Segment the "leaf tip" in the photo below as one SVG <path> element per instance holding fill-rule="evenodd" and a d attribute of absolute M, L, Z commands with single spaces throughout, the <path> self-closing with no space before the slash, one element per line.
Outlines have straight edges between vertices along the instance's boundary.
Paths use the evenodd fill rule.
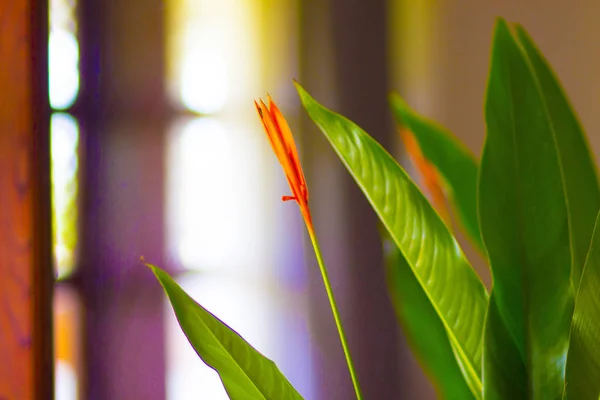
<path fill-rule="evenodd" d="M 404 108 L 408 107 L 406 102 L 398 93 L 394 91 L 389 94 L 388 98 L 390 103 L 392 107 L 399 108 Z"/>
<path fill-rule="evenodd" d="M 312 98 L 308 94 L 307 92 L 298 81 L 295 80 L 293 81 L 302 103 L 306 105 L 306 100 Z"/>
<path fill-rule="evenodd" d="M 299 93 L 305 91 L 300 83 L 295 79 L 293 79 L 293 83 Z"/>
<path fill-rule="evenodd" d="M 495 29 L 498 29 L 502 27 L 508 29 L 508 23 L 505 18 L 499 16 L 495 18 Z"/>
<path fill-rule="evenodd" d="M 147 262 L 144 256 L 142 255 L 140 255 L 139 259 L 140 263 L 148 268 L 154 273 L 156 274 L 155 270 L 157 267 Z"/>
<path fill-rule="evenodd" d="M 515 23 L 514 25 L 514 29 L 517 36 L 519 40 L 523 45 L 527 45 L 530 47 L 536 48 L 536 47 L 531 36 L 528 32 L 521 24 Z"/>
<path fill-rule="evenodd" d="M 511 41 L 513 38 L 509 24 L 505 19 L 501 17 L 497 17 L 495 23 L 493 37 L 493 44 L 492 48 L 497 49 L 499 43 L 504 43 L 508 37 Z"/>
<path fill-rule="evenodd" d="M 152 264 L 148 263 L 144 261 L 144 265 L 151 270 L 153 274 L 161 281 L 161 273 L 165 273 L 161 269 Z"/>

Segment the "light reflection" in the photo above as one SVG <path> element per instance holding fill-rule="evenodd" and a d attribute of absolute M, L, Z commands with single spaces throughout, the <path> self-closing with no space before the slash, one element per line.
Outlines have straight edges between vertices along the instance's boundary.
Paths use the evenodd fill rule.
<path fill-rule="evenodd" d="M 189 109 L 201 113 L 208 114 L 220 111 L 227 101 L 229 88 L 228 65 L 217 42 L 212 39 L 209 32 L 193 29 L 186 34 L 186 45 L 189 49 L 183 57 L 181 68 L 181 77 L 180 94 L 182 103 Z"/>
<path fill-rule="evenodd" d="M 75 400 L 78 398 L 77 393 L 77 377 L 71 364 L 58 360 L 55 366 L 55 400 Z"/>
<path fill-rule="evenodd" d="M 58 278 L 63 278 L 72 271 L 75 261 L 75 251 L 76 247 L 78 211 L 77 207 L 78 187 L 78 153 L 79 131 L 77 122 L 71 115 L 60 113 L 54 113 L 51 119 L 51 167 L 53 234 L 55 265 Z"/>
<path fill-rule="evenodd" d="M 199 270 L 238 268 L 249 269 L 260 260 L 264 245 L 264 229 L 260 223 L 260 191 L 257 184 L 260 180 L 259 158 L 257 135 L 234 124 L 225 124 L 219 120 L 207 118 L 198 118 L 184 121 L 174 127 L 170 137 L 168 163 L 168 202 L 170 229 L 169 239 L 171 251 L 184 267 Z"/>
<path fill-rule="evenodd" d="M 261 48 L 258 36 L 260 29 L 258 16 L 261 2 L 242 0 L 179 0 L 170 2 L 174 6 L 167 8 L 168 50 L 168 84 L 173 100 L 189 110 L 203 114 L 213 114 L 238 105 L 250 102 L 255 94 L 260 62 L 256 52 Z"/>
<path fill-rule="evenodd" d="M 74 35 L 68 31 L 57 29 L 50 32 L 49 39 L 49 93 L 50 105 L 56 109 L 64 109 L 72 105 L 77 95 L 79 88 L 79 72 L 78 68 L 79 60 L 79 54 L 78 45 Z"/>
<path fill-rule="evenodd" d="M 71 106 L 76 99 L 79 89 L 79 47 L 77 39 L 77 24 L 75 18 L 75 9 L 76 5 L 74 0 L 51 0 L 49 12 L 49 23 L 50 27 L 48 48 L 49 64 L 49 99 L 51 107 L 55 109 L 65 109 Z"/>

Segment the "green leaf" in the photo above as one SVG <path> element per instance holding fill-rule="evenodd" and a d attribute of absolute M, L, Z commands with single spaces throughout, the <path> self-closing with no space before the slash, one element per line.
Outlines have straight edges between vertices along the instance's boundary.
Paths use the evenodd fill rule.
<path fill-rule="evenodd" d="M 598 214 L 595 226 L 590 249 L 586 260 L 576 301 L 572 325 L 570 346 L 567 359 L 566 376 L 566 392 L 569 399 L 595 399 L 600 391 L 600 226 L 600 214 Z"/>
<path fill-rule="evenodd" d="M 394 93 L 390 98 L 392 109 L 398 123 L 407 127 L 414 135 L 425 158 L 435 166 L 443 178 L 450 193 L 448 193 L 459 219 L 472 241 L 479 249 L 483 250 L 476 208 L 478 163 L 474 155 L 456 138 L 438 124 L 425 118 L 412 110 L 400 96 Z"/>
<path fill-rule="evenodd" d="M 529 35 L 522 26 L 516 25 L 516 32 L 523 48 L 527 55 L 537 77 L 556 136 L 555 137 L 562 167 L 570 226 L 572 246 L 573 265 L 571 274 L 575 292 L 578 288 L 582 270 L 589 247 L 596 215 L 600 207 L 600 191 L 594 162 L 583 130 L 557 78 Z"/>
<path fill-rule="evenodd" d="M 483 355 L 484 363 L 483 368 L 484 398 L 501 400 L 510 399 L 528 399 L 527 382 L 527 371 L 520 353 L 505 325 L 500 315 L 495 291 L 492 290 L 488 307 L 485 326 Z"/>
<path fill-rule="evenodd" d="M 388 290 L 398 318 L 405 336 L 417 359 L 434 384 L 439 398 L 451 400 L 475 399 L 463 377 L 454 355 L 446 330 L 434 308 L 396 244 L 391 240 L 388 234 L 384 232 L 383 237 L 386 262 L 386 274 Z"/>
<path fill-rule="evenodd" d="M 502 347 L 511 342 L 516 349 L 506 349 L 507 355 L 518 351 L 526 368 L 528 395 L 535 399 L 555 399 L 560 397 L 564 383 L 565 363 L 573 305 L 573 294 L 570 280 L 571 258 L 567 207 L 554 131 L 541 92 L 525 55 L 512 35 L 505 21 L 499 19 L 496 25 L 485 109 L 487 135 L 480 167 L 479 190 L 479 208 L 481 232 L 491 265 L 494 283 L 492 293 L 498 308 L 498 315 L 506 327 L 511 341 L 499 334 L 486 334 L 486 346 Z M 497 359 L 484 357 L 484 370 L 489 374 L 499 374 L 494 379 L 486 380 L 510 388 L 515 382 L 502 378 L 501 370 L 518 370 L 519 365 L 500 365 Z M 504 389 L 492 388 L 485 384 L 484 393 L 503 392 Z M 515 362 L 514 357 L 504 360 Z"/>
<path fill-rule="evenodd" d="M 390 154 L 385 151 L 378 143 L 354 123 L 322 106 L 297 84 L 299 95 L 310 116 L 325 135 L 363 192 L 405 258 L 446 329 L 465 379 L 476 398 L 481 398 L 481 364 L 483 324 L 487 302 L 487 293 L 482 283 L 471 267 L 454 237 L 420 191 Z"/>
<path fill-rule="evenodd" d="M 192 346 L 201 359 L 218 373 L 231 400 L 270 399 L 303 399 L 278 369 L 274 362 L 263 356 L 234 331 L 197 303 L 179 287 L 177 283 L 164 271 L 152 265 L 148 265 L 154 273 L 164 289 L 172 305 L 180 325 Z"/>

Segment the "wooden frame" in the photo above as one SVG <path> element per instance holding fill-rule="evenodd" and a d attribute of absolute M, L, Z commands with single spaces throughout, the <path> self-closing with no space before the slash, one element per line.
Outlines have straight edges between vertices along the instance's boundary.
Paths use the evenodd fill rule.
<path fill-rule="evenodd" d="M 0 399 L 47 399 L 53 397 L 52 312 L 52 287 L 50 182 L 49 119 L 47 72 L 47 46 L 48 24 L 46 0 L 0 0 L 0 259 Z"/>

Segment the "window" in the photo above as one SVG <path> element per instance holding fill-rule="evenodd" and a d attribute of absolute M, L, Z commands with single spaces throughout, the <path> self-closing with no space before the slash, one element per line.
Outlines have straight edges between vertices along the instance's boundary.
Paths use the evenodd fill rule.
<path fill-rule="evenodd" d="M 289 190 L 279 174 L 280 169 L 268 146 L 252 105 L 253 100 L 265 86 L 265 65 L 270 65 L 273 81 L 292 89 L 290 66 L 286 64 L 294 48 L 279 49 L 279 63 L 270 52 L 272 46 L 265 45 L 263 28 L 269 13 L 262 1 L 230 0 L 185 0 L 168 2 L 168 68 L 167 84 L 174 107 L 183 115 L 174 120 L 168 133 L 167 178 L 168 252 L 185 273 L 177 280 L 194 298 L 225 321 L 263 353 L 279 362 L 284 370 L 288 370 L 305 394 L 310 387 L 310 381 L 305 379 L 310 368 L 309 351 L 293 355 L 299 364 L 286 363 L 282 335 L 301 341 L 302 335 L 289 336 L 290 325 L 296 331 L 307 328 L 302 307 L 294 306 L 293 301 L 302 304 L 301 294 L 286 296 L 287 289 L 281 279 L 286 270 L 273 256 L 277 244 L 285 244 L 285 240 L 277 240 L 278 217 L 285 215 L 280 207 L 281 190 Z M 180 329 L 167 302 L 167 399 L 228 398 L 217 374 L 198 359 Z M 291 17 L 282 13 L 286 7 L 270 11 L 279 20 Z M 289 33 L 287 45 L 293 42 L 293 25 L 281 33 Z M 284 318 L 289 312 L 300 328 Z M 281 74 L 275 79 L 277 68 Z M 302 229 L 300 224 L 291 229 Z"/>
<path fill-rule="evenodd" d="M 294 384 L 309 397 L 312 387 L 311 364 L 302 275 L 301 224 L 296 208 L 279 202 L 288 187 L 253 109 L 252 99 L 269 89 L 293 120 L 297 103 L 292 103 L 294 68 L 294 9 L 290 0 L 268 7 L 261 0 L 169 0 L 164 7 L 166 58 L 148 61 L 165 64 L 165 94 L 168 100 L 157 119 L 165 123 L 164 139 L 157 140 L 164 148 L 164 184 L 155 185 L 165 191 L 152 196 L 164 196 L 166 266 L 178 271 L 177 280 L 191 295 L 233 327 L 263 353 L 274 359 Z M 80 178 L 86 162 L 81 127 L 85 127 L 88 141 L 93 134 L 80 110 L 79 87 L 86 83 L 80 71 L 80 48 L 88 42 L 79 41 L 78 7 L 89 3 L 85 0 L 52 0 L 50 6 L 49 65 L 49 92 L 52 109 L 51 126 L 53 233 L 55 271 L 57 279 L 54 309 L 57 400 L 81 399 L 100 385 L 125 386 L 131 374 L 144 374 L 144 368 L 164 368 L 166 396 L 170 399 L 227 398 L 218 376 L 198 359 L 180 329 L 165 299 L 163 324 L 154 323 L 150 304 L 132 327 L 132 311 L 143 296 L 125 299 L 105 294 L 124 287 L 95 287 L 87 271 L 90 260 L 81 260 L 79 247 L 84 217 L 81 200 L 87 189 Z M 111 128 L 120 134 L 111 133 L 108 163 L 109 190 L 121 189 L 119 202 L 101 210 L 103 217 L 117 219 L 139 201 L 127 182 L 140 160 L 125 155 L 139 143 L 143 143 L 148 116 L 135 112 L 137 95 L 128 97 L 119 91 L 123 105 L 114 113 Z M 110 342 L 122 339 L 124 343 L 135 339 L 121 334 L 147 328 L 157 330 L 147 335 L 159 338 L 165 330 L 165 365 L 149 365 L 122 355 L 123 345 Z M 129 248 L 131 231 L 122 232 L 120 223 L 102 234 L 123 235 L 108 240 L 114 253 L 118 262 L 128 263 L 142 255 Z M 85 324 L 96 324 L 104 330 L 108 323 L 120 327 L 107 329 L 100 350 L 86 351 Z M 107 276 L 118 271 L 118 282 L 131 282 L 132 267 L 92 273 Z M 118 58 L 131 51 L 129 41 L 123 48 L 104 48 L 101 56 Z M 100 18 L 86 23 L 107 23 L 92 30 L 97 33 L 115 26 L 120 21 Z M 136 282 L 135 291 L 158 288 L 155 281 Z M 270 27 L 279 28 L 285 38 L 270 38 Z M 87 376 L 95 368 L 109 368 L 113 371 Z M 130 72 L 118 76 L 117 84 L 126 84 Z M 81 289 L 91 285 L 101 300 Z M 126 367 L 118 364 L 127 357 L 127 372 L 114 373 Z M 103 394 L 114 393 L 112 388 L 101 388 Z M 110 4 L 108 13 L 113 17 L 115 3 Z M 134 388 L 117 393 L 141 393 Z M 121 60 L 109 65 L 130 65 Z M 112 310 L 96 316 L 104 307 Z M 96 386 L 86 388 L 91 378 Z M 144 29 L 155 28 L 147 22 Z"/>
<path fill-rule="evenodd" d="M 55 274 L 59 282 L 56 287 L 54 304 L 55 393 L 58 400 L 68 400 L 80 398 L 81 365 L 81 347 L 79 342 L 80 334 L 81 306 L 77 290 L 69 282 L 59 283 L 71 276 L 77 265 L 77 258 L 79 187 L 79 165 L 80 153 L 78 120 L 72 115 L 72 108 L 77 98 L 79 87 L 79 65 L 78 24 L 75 16 L 76 6 L 75 0 L 51 0 L 49 14 L 49 100 L 53 111 L 50 123 L 51 147 L 51 172 L 53 243 Z"/>

